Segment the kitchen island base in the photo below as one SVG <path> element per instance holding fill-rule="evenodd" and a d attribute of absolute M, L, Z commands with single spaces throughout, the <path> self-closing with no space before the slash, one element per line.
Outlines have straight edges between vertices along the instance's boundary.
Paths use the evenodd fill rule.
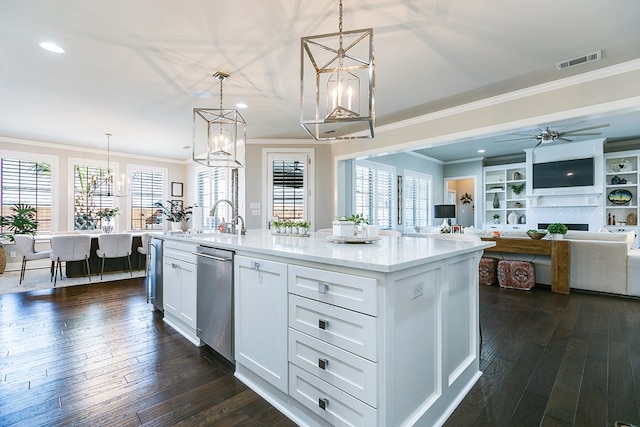
<path fill-rule="evenodd" d="M 281 310 L 262 312 L 261 322 L 266 326 L 264 333 L 280 335 L 274 348 L 264 348 L 263 352 L 287 358 L 287 372 L 264 374 L 265 369 L 256 369 L 253 359 L 244 355 L 255 368 L 243 364 L 242 345 L 236 347 L 236 377 L 262 396 L 279 410 L 301 426 L 351 425 L 372 426 L 441 426 L 479 378 L 478 269 L 481 250 L 388 273 L 291 260 L 286 264 L 288 297 L 288 321 L 283 318 Z M 244 265 L 264 265 L 271 260 L 253 255 Z M 236 299 L 236 308 L 249 305 L 245 299 L 256 293 L 244 293 Z M 288 377 L 288 387 L 281 384 L 282 377 Z M 288 331 L 288 340 L 282 340 L 282 331 Z M 259 276 L 252 276 L 253 283 L 261 283 Z M 249 277 L 245 274 L 236 272 L 236 278 Z M 265 301 L 258 296 L 255 305 Z M 247 286 L 236 281 L 236 287 Z"/>

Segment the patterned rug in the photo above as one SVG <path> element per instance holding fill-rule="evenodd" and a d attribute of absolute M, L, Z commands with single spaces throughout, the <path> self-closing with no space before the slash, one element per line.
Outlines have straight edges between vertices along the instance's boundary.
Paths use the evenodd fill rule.
<path fill-rule="evenodd" d="M 53 283 L 50 279 L 50 271 L 48 267 L 27 270 L 22 284 L 19 284 L 20 271 L 6 271 L 0 275 L 0 294 L 13 293 L 53 288 Z M 102 280 L 99 275 L 92 275 L 90 281 L 85 277 L 69 278 L 64 275 L 61 280 L 59 276 L 55 287 L 61 287 L 81 285 L 92 283 L 104 282 L 130 278 L 131 276 L 129 272 L 118 272 L 114 273 L 105 273 Z M 146 271 L 140 270 L 138 271 L 133 271 L 133 277 L 144 277 Z"/>

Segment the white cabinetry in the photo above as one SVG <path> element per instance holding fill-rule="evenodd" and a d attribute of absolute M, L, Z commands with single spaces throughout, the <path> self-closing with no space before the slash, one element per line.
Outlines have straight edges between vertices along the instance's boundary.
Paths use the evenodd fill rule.
<path fill-rule="evenodd" d="M 483 223 L 485 227 L 503 229 L 507 228 L 526 229 L 526 194 L 527 184 L 525 163 L 484 167 L 484 206 Z"/>
<path fill-rule="evenodd" d="M 283 392 L 287 394 L 287 268 L 286 264 L 245 256 L 236 256 L 234 269 L 235 279 L 235 353 L 236 363 L 240 363 Z"/>
<path fill-rule="evenodd" d="M 167 241 L 164 246 L 163 265 L 163 277 L 164 321 L 177 330 L 196 345 L 201 345 L 196 333 L 197 291 L 196 257 L 191 253 L 196 251 L 197 245 L 179 242 Z"/>
<path fill-rule="evenodd" d="M 378 362 L 377 283 L 376 279 L 311 268 L 289 265 L 289 394 L 309 409 L 333 425 L 376 425 L 378 401 Z"/>

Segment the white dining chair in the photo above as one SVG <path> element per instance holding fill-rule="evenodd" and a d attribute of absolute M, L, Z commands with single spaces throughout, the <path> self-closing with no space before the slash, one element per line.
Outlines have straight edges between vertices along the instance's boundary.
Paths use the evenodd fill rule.
<path fill-rule="evenodd" d="M 121 258 L 126 257 L 128 262 L 131 277 L 133 277 L 131 263 L 131 251 L 133 235 L 129 233 L 110 233 L 108 234 L 100 234 L 98 237 L 98 248 L 96 251 L 97 257 L 102 258 L 101 273 L 101 280 L 103 276 L 105 259 L 108 258 Z"/>
<path fill-rule="evenodd" d="M 62 280 L 62 262 L 77 261 L 85 260 L 88 280 L 91 281 L 91 275 L 89 263 L 89 258 L 91 250 L 91 236 L 87 234 L 73 234 L 69 235 L 55 235 L 51 236 L 51 249 L 50 258 L 55 263 L 52 278 L 54 283 L 54 287 L 56 286 L 58 271 Z"/>
<path fill-rule="evenodd" d="M 20 285 L 24 279 L 27 261 L 50 258 L 51 250 L 35 251 L 35 241 L 32 235 L 17 234 L 13 236 L 17 250 L 22 254 L 22 262 L 19 283 Z M 51 264 L 51 271 L 53 274 L 53 261 Z"/>
<path fill-rule="evenodd" d="M 151 236 L 149 233 L 143 233 L 141 236 L 141 246 L 137 247 L 137 252 L 144 256 L 145 262 L 145 275 L 148 275 L 149 255 L 150 254 L 149 247 Z"/>

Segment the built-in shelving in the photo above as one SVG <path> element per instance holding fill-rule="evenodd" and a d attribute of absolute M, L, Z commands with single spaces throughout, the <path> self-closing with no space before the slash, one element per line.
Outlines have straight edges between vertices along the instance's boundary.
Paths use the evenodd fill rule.
<path fill-rule="evenodd" d="M 527 205 L 526 196 L 526 163 L 519 163 L 507 165 L 484 167 L 484 196 L 485 204 L 483 212 L 483 224 L 490 226 L 500 225 L 505 226 L 514 226 L 514 228 L 521 228 L 526 227 L 526 209 Z M 514 187 L 525 185 L 522 191 L 518 194 L 514 191 Z M 518 219 L 510 222 L 508 217 L 513 214 L 517 215 Z M 494 215 L 499 215 L 497 222 L 494 218 Z"/>
<path fill-rule="evenodd" d="M 639 158 L 640 154 L 638 151 L 626 152 L 609 153 L 605 155 L 605 219 L 607 227 L 634 226 L 638 225 L 638 215 L 639 175 L 638 168 L 640 164 Z M 626 195 L 630 195 L 628 201 L 621 200 L 617 202 L 611 201 L 618 192 L 618 199 L 622 198 Z"/>

